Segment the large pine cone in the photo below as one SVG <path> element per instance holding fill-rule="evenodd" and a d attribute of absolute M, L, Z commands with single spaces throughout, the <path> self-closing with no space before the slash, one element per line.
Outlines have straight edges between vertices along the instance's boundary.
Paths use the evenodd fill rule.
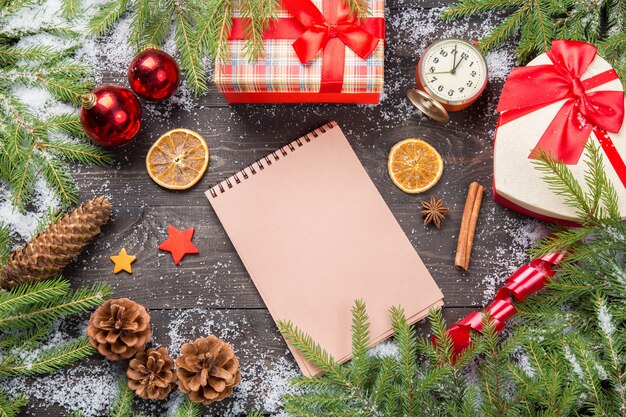
<path fill-rule="evenodd" d="M 108 300 L 103 304 L 92 314 L 87 328 L 90 342 L 104 357 L 112 361 L 132 358 L 138 351 L 143 351 L 151 337 L 150 318 L 144 306 L 126 298 Z"/>
<path fill-rule="evenodd" d="M 13 252 L 0 272 L 0 287 L 8 289 L 24 283 L 49 279 L 60 273 L 65 267 L 93 238 L 99 234 L 103 225 L 108 222 L 112 206 L 106 197 L 99 197 L 85 202 L 79 207 L 61 217 L 58 221 L 36 236 L 23 247 Z"/>
<path fill-rule="evenodd" d="M 145 352 L 138 352 L 130 362 L 127 370 L 128 382 L 128 387 L 134 391 L 141 398 L 147 400 L 162 400 L 166 398 L 174 387 L 177 378 L 174 369 L 174 362 L 169 355 L 167 348 L 161 347 L 157 349 L 150 348 Z"/>
<path fill-rule="evenodd" d="M 206 405 L 222 400 L 232 394 L 233 389 L 241 380 L 241 375 L 239 369 L 239 362 L 231 346 L 214 335 L 203 339 L 198 339 L 193 343 L 185 343 L 181 348 L 180 356 L 176 359 L 178 382 L 180 391 L 187 394 L 192 401 Z"/>

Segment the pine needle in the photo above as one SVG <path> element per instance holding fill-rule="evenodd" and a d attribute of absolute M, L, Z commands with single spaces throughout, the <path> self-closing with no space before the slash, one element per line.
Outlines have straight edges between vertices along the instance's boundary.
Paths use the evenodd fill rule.
<path fill-rule="evenodd" d="M 201 59 L 200 52 L 197 48 L 198 42 L 194 28 L 194 23 L 189 7 L 184 0 L 174 0 L 175 42 L 180 54 L 180 60 L 181 66 L 184 70 L 185 77 L 187 81 L 196 95 L 200 95 L 206 93 L 208 89 L 204 67 Z"/>
<path fill-rule="evenodd" d="M 132 407 L 135 394 L 132 390 L 127 387 L 126 381 L 120 381 L 118 388 L 118 394 L 115 400 L 111 405 L 109 409 L 107 416 L 110 417 L 133 417 L 133 411 Z"/>
<path fill-rule="evenodd" d="M 69 293 L 57 299 L 49 299 L 44 302 L 31 305 L 24 309 L 0 317 L 0 331 L 5 331 L 11 329 L 27 328 L 33 325 L 44 325 L 60 317 L 67 315 L 86 311 L 91 308 L 99 305 L 103 303 L 105 298 L 109 295 L 111 290 L 109 286 L 105 284 L 95 284 L 91 287 L 85 287 Z"/>
<path fill-rule="evenodd" d="M 118 21 L 129 6 L 129 0 L 116 0 L 104 4 L 94 16 L 89 23 L 88 27 L 91 34 L 98 36 L 102 35 L 105 33 Z"/>
<path fill-rule="evenodd" d="M 0 372 L 6 375 L 38 375 L 50 373 L 67 365 L 83 359 L 95 353 L 95 349 L 90 345 L 87 337 L 81 337 L 74 340 L 44 350 L 35 357 L 34 359 L 24 363 L 10 367 L 0 367 Z"/>
<path fill-rule="evenodd" d="M 0 417 L 17 417 L 19 412 L 28 402 L 28 397 L 23 394 L 19 394 L 11 399 L 6 392 L 0 389 Z"/>
<path fill-rule="evenodd" d="M 200 404 L 191 401 L 188 396 L 184 396 L 180 404 L 179 403 L 174 411 L 171 415 L 171 417 L 201 417 L 201 408 Z"/>
<path fill-rule="evenodd" d="M 0 266 L 4 264 L 9 257 L 11 253 L 11 233 L 10 229 L 8 225 L 0 221 Z M 0 298 L 2 295 L 0 292 Z"/>
<path fill-rule="evenodd" d="M 64 295 L 69 291 L 70 287 L 69 281 L 66 280 L 59 276 L 58 277 L 47 280 L 18 286 L 8 291 L 0 292 L 0 318 L 7 317 L 21 307 L 34 304 L 44 303 L 51 299 L 55 300 Z"/>

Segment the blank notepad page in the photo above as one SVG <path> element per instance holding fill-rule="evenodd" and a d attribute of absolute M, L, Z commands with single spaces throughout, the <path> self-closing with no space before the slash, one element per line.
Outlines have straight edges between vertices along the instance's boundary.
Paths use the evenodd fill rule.
<path fill-rule="evenodd" d="M 381 341 L 392 334 L 389 310 L 392 306 L 401 306 L 410 320 L 415 321 L 425 316 L 430 308 L 442 306 L 442 294 L 413 247 L 367 174 L 339 127 L 333 122 L 283 147 L 211 188 L 206 194 L 275 321 L 288 319 L 308 334 L 339 361 L 349 360 L 351 350 L 351 309 L 356 299 L 364 299 L 371 322 L 370 329 L 372 344 Z M 315 375 L 317 370 L 292 349 L 297 362 L 306 375 Z"/>

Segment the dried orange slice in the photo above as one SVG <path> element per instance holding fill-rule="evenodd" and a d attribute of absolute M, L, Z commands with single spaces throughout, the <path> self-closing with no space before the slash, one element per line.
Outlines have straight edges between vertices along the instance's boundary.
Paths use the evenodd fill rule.
<path fill-rule="evenodd" d="M 388 172 L 391 179 L 398 188 L 407 193 L 416 194 L 427 190 L 433 187 L 440 179 L 444 168 L 444 164 L 440 155 L 433 146 L 422 140 L 413 138 L 409 138 L 396 143 L 392 148 L 389 154 L 388 161 Z"/>
<path fill-rule="evenodd" d="M 146 167 L 149 175 L 156 183 L 165 188 L 175 190 L 182 190 L 190 188 L 200 180 L 208 167 L 209 159 L 209 149 L 204 139 L 196 132 L 182 128 L 168 131 L 155 142 L 148 152 L 146 159 Z"/>

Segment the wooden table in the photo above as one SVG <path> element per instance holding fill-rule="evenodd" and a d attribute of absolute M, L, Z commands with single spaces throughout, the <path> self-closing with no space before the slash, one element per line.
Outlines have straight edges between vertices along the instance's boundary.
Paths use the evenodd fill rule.
<path fill-rule="evenodd" d="M 442 125 L 425 118 L 409 106 L 404 94 L 413 84 L 412 76 L 419 52 L 429 42 L 447 34 L 445 30 L 454 23 L 438 22 L 436 32 L 413 43 L 412 28 L 394 24 L 394 17 L 413 9 L 438 7 L 447 4 L 446 0 L 389 0 L 386 63 L 386 90 L 383 104 L 376 106 L 309 105 L 228 106 L 215 89 L 196 101 L 192 111 L 173 106 L 162 116 L 165 105 L 152 105 L 145 115 L 143 131 L 135 141 L 118 152 L 115 167 L 82 167 L 74 173 L 83 198 L 104 194 L 110 197 L 114 206 L 113 220 L 96 243 L 80 256 L 67 275 L 77 285 L 103 281 L 112 284 L 115 297 L 128 297 L 143 304 L 149 309 L 154 325 L 154 339 L 160 344 L 171 345 L 170 334 L 175 333 L 189 339 L 205 336 L 207 331 L 227 338 L 240 353 L 243 369 L 257 379 L 247 386 L 248 410 L 262 402 L 269 385 L 262 380 L 265 371 L 291 359 L 263 302 L 203 193 L 220 179 L 332 119 L 340 124 L 361 161 L 445 295 L 445 316 L 451 324 L 467 312 L 483 307 L 485 296 L 484 276 L 505 278 L 513 265 L 507 263 L 509 252 L 523 263 L 519 241 L 516 251 L 509 249 L 516 237 L 514 231 L 518 224 L 525 224 L 521 217 L 495 204 L 491 196 L 492 166 L 492 136 L 497 117 L 494 110 L 503 80 L 491 82 L 481 99 L 467 110 L 453 115 L 449 124 Z M 182 126 L 198 131 L 208 142 L 211 152 L 210 166 L 204 178 L 188 192 L 173 192 L 161 188 L 151 181 L 145 171 L 145 156 L 150 146 L 164 131 Z M 405 195 L 391 183 L 386 172 L 387 151 L 397 141 L 409 137 L 421 137 L 433 144 L 443 155 L 446 165 L 444 176 L 435 188 L 421 196 Z M 459 225 L 468 184 L 475 179 L 487 187 L 479 223 L 470 272 L 462 274 L 453 267 Z M 169 223 L 179 228 L 196 227 L 194 241 L 201 254 L 187 257 L 176 267 L 168 255 L 156 249 L 165 238 Z M 419 203 L 432 195 L 444 198 L 451 211 L 441 230 L 422 226 Z M 109 256 L 117 253 L 123 247 L 138 257 L 132 276 L 124 273 L 113 275 Z M 61 410 L 54 407 L 43 409 L 34 404 L 29 415 L 61 415 Z M 127 84 L 122 73 L 104 73 L 104 82 Z M 222 415 L 220 408 L 206 409 L 208 415 Z M 162 415 L 152 407 L 149 415 Z M 480 24 L 480 19 L 473 19 L 470 24 Z"/>

